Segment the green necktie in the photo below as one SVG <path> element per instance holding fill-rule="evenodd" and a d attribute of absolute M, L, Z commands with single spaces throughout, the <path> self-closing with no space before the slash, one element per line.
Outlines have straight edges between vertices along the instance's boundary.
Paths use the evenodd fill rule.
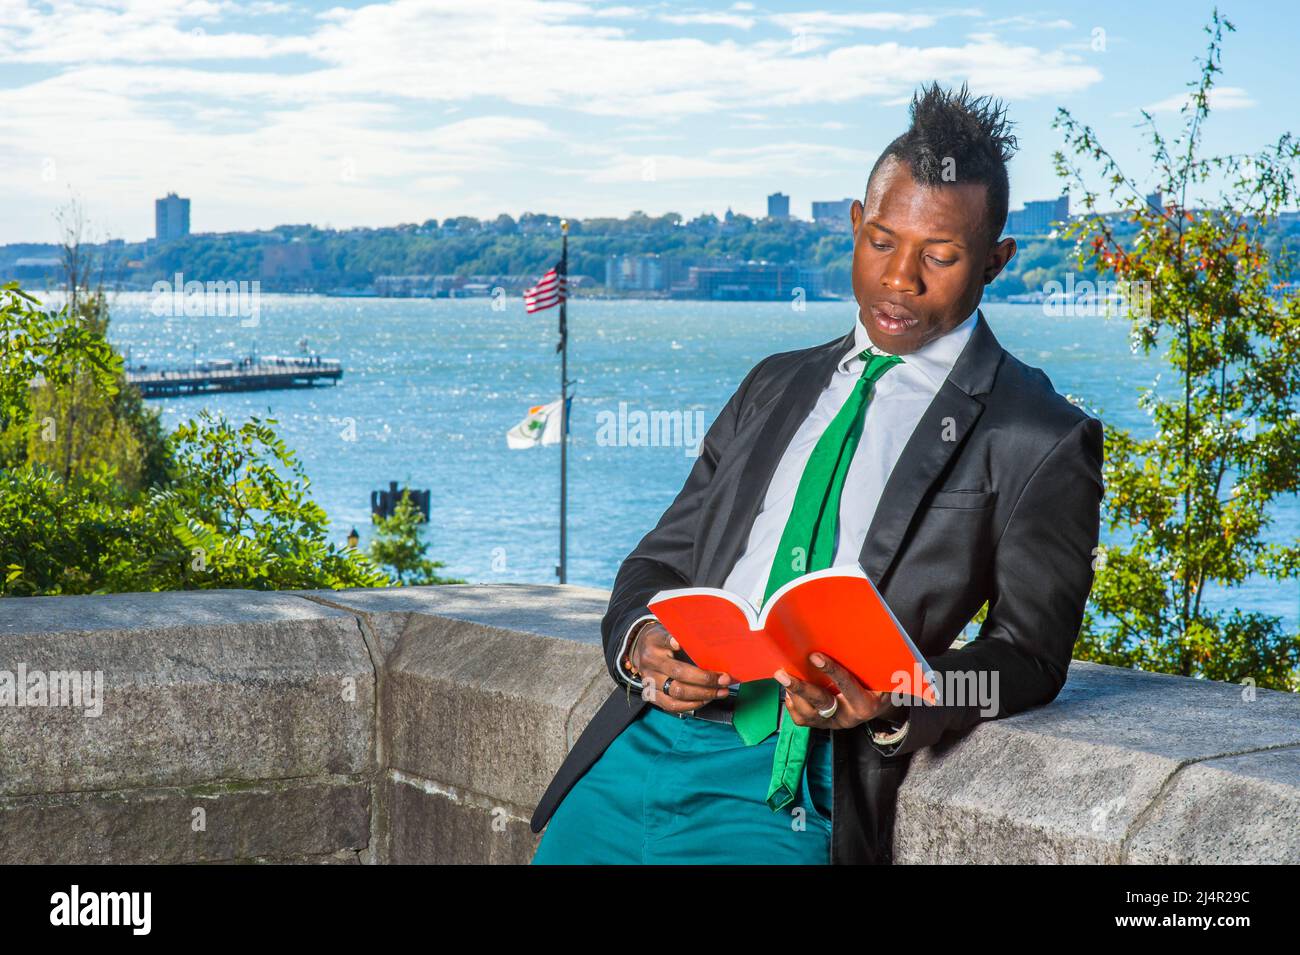
<path fill-rule="evenodd" d="M 858 355 L 867 363 L 851 394 L 817 442 L 802 473 L 790 515 L 777 548 L 763 600 L 764 605 L 776 590 L 799 575 L 832 566 L 840 499 L 846 474 L 863 429 L 864 414 L 876 381 L 902 358 L 894 355 L 877 355 L 866 349 Z M 810 730 L 786 718 L 780 724 L 771 782 L 765 801 L 774 812 L 792 803 L 798 791 L 808 749 Z M 732 723 L 746 746 L 758 744 L 778 729 L 779 685 L 775 678 L 742 683 Z"/>

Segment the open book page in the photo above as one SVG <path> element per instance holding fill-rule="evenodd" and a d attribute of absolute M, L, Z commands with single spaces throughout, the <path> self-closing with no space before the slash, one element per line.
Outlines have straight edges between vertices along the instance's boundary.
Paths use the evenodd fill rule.
<path fill-rule="evenodd" d="M 774 671 L 786 664 L 773 642 L 757 627 L 753 607 L 743 597 L 721 590 L 709 588 L 686 588 L 661 592 L 648 603 L 649 608 L 670 633 L 677 639 L 696 666 L 709 670 L 724 672 L 741 682 L 771 678 Z"/>
<path fill-rule="evenodd" d="M 932 703 L 937 701 L 933 687 L 922 677 L 927 664 L 862 569 L 857 564 L 823 569 L 795 578 L 773 593 L 757 616 L 747 599 L 715 588 L 687 588 L 662 592 L 649 602 L 650 609 L 699 667 L 726 672 L 739 681 L 770 678 L 779 667 L 803 680 L 829 689 L 831 683 L 807 661 L 808 654 L 816 650 L 844 665 L 866 688 L 886 693 L 898 689 Z"/>
<path fill-rule="evenodd" d="M 764 609 L 766 635 L 789 662 L 786 671 L 808 682 L 824 686 L 825 680 L 806 658 L 814 651 L 827 655 L 849 670 L 867 689 L 879 692 L 899 690 L 934 703 L 933 691 L 923 681 L 926 664 L 866 575 L 857 566 L 829 568 L 796 578 L 793 588 L 776 592 Z"/>

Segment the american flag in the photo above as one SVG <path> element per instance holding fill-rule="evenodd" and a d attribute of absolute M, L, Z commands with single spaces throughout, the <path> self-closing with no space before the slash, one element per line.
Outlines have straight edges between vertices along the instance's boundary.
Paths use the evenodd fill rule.
<path fill-rule="evenodd" d="M 566 280 L 558 264 L 543 275 L 534 286 L 525 291 L 524 296 L 526 312 L 531 313 L 553 307 L 566 299 Z"/>

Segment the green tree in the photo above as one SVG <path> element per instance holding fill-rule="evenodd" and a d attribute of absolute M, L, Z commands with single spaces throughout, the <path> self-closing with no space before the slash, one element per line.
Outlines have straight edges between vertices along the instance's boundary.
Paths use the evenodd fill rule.
<path fill-rule="evenodd" d="M 137 391 L 126 386 L 121 360 L 106 343 L 110 312 L 103 286 L 104 261 L 101 252 L 84 240 L 87 227 L 79 201 L 73 199 L 55 214 L 63 235 L 60 246 L 66 306 L 44 321 L 18 311 L 22 304 L 13 296 L 5 323 L 24 340 L 9 343 L 8 360 L 21 363 L 7 369 L 17 390 L 4 399 L 10 414 L 0 416 L 0 464 L 26 462 L 45 464 L 60 473 L 66 483 L 75 474 L 107 465 L 130 488 L 137 489 L 162 478 L 165 473 L 164 437 L 157 412 L 147 408 Z M 20 365 L 24 361 L 34 362 L 36 367 Z"/>
<path fill-rule="evenodd" d="M 254 419 L 238 427 L 205 411 L 167 437 L 162 451 L 163 477 L 146 488 L 123 480 L 119 461 L 98 442 L 75 443 L 75 467 L 26 453 L 30 431 L 52 426 L 40 417 L 42 395 L 75 395 L 76 419 L 85 423 L 86 408 L 104 409 L 122 398 L 121 359 L 103 337 L 104 324 L 90 323 L 67 307 L 51 313 L 13 284 L 0 288 L 0 446 L 0 564 L 5 596 L 205 588 L 297 589 L 387 585 L 389 578 L 363 555 L 328 543 L 326 513 L 308 497 L 309 482 L 296 458 L 266 422 Z M 77 309 L 86 308 L 96 297 L 81 294 Z M 53 448 L 64 432 L 55 421 Z"/>
<path fill-rule="evenodd" d="M 179 426 L 168 440 L 177 467 L 172 487 L 152 497 L 149 507 L 167 521 L 170 531 L 187 551 L 188 562 L 180 569 L 179 585 L 201 588 L 293 589 L 315 587 L 383 586 L 388 579 L 362 555 L 327 541 L 328 515 L 309 496 L 310 482 L 297 458 L 272 429 L 275 420 L 252 417 L 238 427 L 205 409 L 195 418 Z"/>
<path fill-rule="evenodd" d="M 49 465 L 68 481 L 74 473 L 103 464 L 109 466 L 127 488 L 140 489 L 163 478 L 166 469 L 165 438 L 157 411 L 146 406 L 138 391 L 127 385 L 122 363 L 116 354 L 97 365 L 92 350 L 72 351 L 70 358 L 79 357 L 58 380 L 46 380 L 30 390 L 30 425 L 27 429 L 27 461 Z M 103 291 L 82 290 L 70 310 L 70 319 L 88 334 L 86 341 L 105 342 L 110 310 Z"/>
<path fill-rule="evenodd" d="M 1273 260 L 1261 240 L 1263 230 L 1295 193 L 1295 168 L 1300 151 L 1290 132 L 1262 152 L 1209 157 L 1197 155 L 1225 30 L 1235 29 L 1214 10 L 1207 55 L 1184 112 L 1186 124 L 1177 140 L 1166 142 L 1145 110 L 1161 192 L 1170 200 L 1154 209 L 1089 129 L 1062 108 L 1054 121 L 1075 153 L 1098 163 L 1110 194 L 1122 202 L 1127 227 L 1121 237 L 1115 216 L 1101 215 L 1080 171 L 1058 151 L 1056 169 L 1084 190 L 1087 213 L 1069 227 L 1080 265 L 1090 262 L 1125 287 L 1131 301 L 1146 299 L 1132 316 L 1133 349 L 1162 348 L 1178 387 L 1152 385 L 1141 392 L 1139 403 L 1153 419 L 1149 438 L 1110 426 L 1107 431 L 1105 524 L 1126 539 L 1102 550 L 1094 564 L 1096 577 L 1076 656 L 1109 664 L 1294 690 L 1300 689 L 1300 634 L 1286 633 L 1280 618 L 1239 608 L 1212 609 L 1205 598 L 1209 584 L 1230 590 L 1250 577 L 1283 581 L 1300 573 L 1300 542 L 1268 543 L 1270 505 L 1277 496 L 1300 490 L 1300 296 L 1277 294 L 1288 263 Z M 1191 210 L 1187 192 L 1218 173 L 1228 185 L 1215 207 Z"/>
<path fill-rule="evenodd" d="M 376 533 L 369 546 L 370 557 L 375 563 L 391 569 L 392 582 L 398 586 L 465 583 L 462 579 L 441 578 L 436 571 L 446 565 L 442 562 L 430 560 L 425 557 L 429 545 L 422 540 L 421 527 L 423 516 L 411 501 L 408 489 L 403 494 L 392 515 L 386 518 L 371 515 Z"/>
<path fill-rule="evenodd" d="M 67 307 L 55 313 L 43 311 L 37 301 L 12 282 L 0 287 L 0 467 L 17 465 L 26 461 L 29 427 L 49 428 L 50 422 L 34 419 L 33 393 L 42 388 L 66 388 L 80 380 L 86 380 L 101 393 L 110 395 L 115 388 L 120 361 L 103 337 L 101 330 L 85 322 Z"/>

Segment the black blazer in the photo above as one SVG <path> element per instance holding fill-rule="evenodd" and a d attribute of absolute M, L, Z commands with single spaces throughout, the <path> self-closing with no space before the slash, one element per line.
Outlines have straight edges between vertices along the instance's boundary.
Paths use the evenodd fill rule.
<path fill-rule="evenodd" d="M 979 705 L 912 706 L 905 741 L 881 748 L 865 726 L 833 731 L 832 863 L 890 863 L 896 794 L 913 752 L 987 720 L 1053 701 L 1063 685 L 1091 585 L 1102 495 L 1102 424 L 1057 393 L 1042 370 L 1024 364 L 1000 347 L 982 312 L 971 337 L 910 438 L 887 482 L 859 557 L 862 565 L 934 671 L 997 672 L 996 713 L 983 714 Z M 530 828 L 540 832 L 563 796 L 647 704 L 618 679 L 617 654 L 623 635 L 658 590 L 690 586 L 721 587 L 738 556 L 784 449 L 832 376 L 836 363 L 855 343 L 852 330 L 832 342 L 766 357 L 751 370 L 709 429 L 683 489 L 619 568 L 602 628 L 606 662 L 616 686 L 573 747 L 535 809 Z M 987 600 L 990 609 L 976 639 L 954 651 L 952 642 Z"/>

